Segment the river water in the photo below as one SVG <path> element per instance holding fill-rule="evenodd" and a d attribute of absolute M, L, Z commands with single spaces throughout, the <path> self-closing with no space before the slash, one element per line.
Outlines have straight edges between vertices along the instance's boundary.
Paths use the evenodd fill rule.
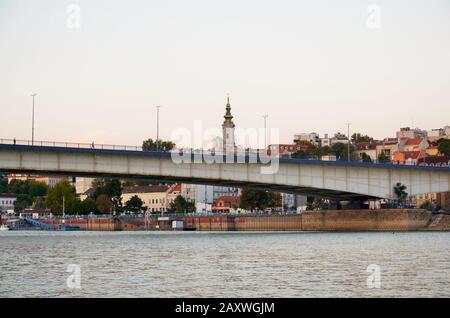
<path fill-rule="evenodd" d="M 0 297 L 408 297 L 450 297 L 450 233 L 411 232 L 407 233 L 282 233 L 140 232 L 10 232 L 0 232 Z M 71 272 L 67 272 L 69 264 L 75 264 Z M 73 269 L 79 267 L 79 277 Z"/>

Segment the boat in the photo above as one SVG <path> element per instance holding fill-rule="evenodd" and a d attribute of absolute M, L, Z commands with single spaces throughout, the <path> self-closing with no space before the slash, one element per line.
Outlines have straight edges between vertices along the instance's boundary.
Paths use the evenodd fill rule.
<path fill-rule="evenodd" d="M 11 229 L 7 226 L 8 225 L 3 224 L 0 226 L 0 231 L 7 231 Z"/>

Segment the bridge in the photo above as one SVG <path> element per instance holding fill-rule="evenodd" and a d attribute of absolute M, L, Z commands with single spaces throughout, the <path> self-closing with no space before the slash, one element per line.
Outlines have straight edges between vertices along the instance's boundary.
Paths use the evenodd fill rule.
<path fill-rule="evenodd" d="M 261 173 L 261 168 L 268 165 L 260 160 L 253 162 L 249 154 L 239 159 L 243 162 L 225 163 L 187 162 L 175 163 L 170 152 L 154 151 L 144 151 L 138 147 L 84 144 L 79 143 L 35 142 L 0 139 L 0 172 L 11 173 L 120 178 L 128 179 L 139 178 L 163 182 L 178 182 L 248 188 L 317 196 L 340 200 L 363 200 L 380 198 L 395 199 L 394 187 L 397 182 L 404 184 L 409 195 L 416 195 L 428 193 L 450 191 L 450 167 L 417 166 L 339 161 L 327 161 L 300 159 L 279 158 L 278 170 L 272 174 Z"/>

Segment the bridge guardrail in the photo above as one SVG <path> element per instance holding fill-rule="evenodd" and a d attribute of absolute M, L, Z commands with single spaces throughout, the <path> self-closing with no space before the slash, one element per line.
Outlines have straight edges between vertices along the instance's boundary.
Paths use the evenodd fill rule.
<path fill-rule="evenodd" d="M 10 145 L 33 146 L 50 147 L 73 148 L 83 149 L 104 150 L 133 151 L 144 152 L 143 148 L 140 146 L 118 145 L 106 144 L 86 143 L 68 142 L 28 140 L 16 139 L 0 138 L 0 144 Z M 193 155 L 202 153 L 207 154 L 211 154 L 211 150 L 207 149 L 177 148 L 170 151 L 161 150 L 157 151 L 145 151 L 145 152 L 166 153 L 180 153 L 189 152 Z M 282 156 L 276 156 L 281 160 L 289 160 L 289 159 L 315 162 L 333 162 L 344 163 L 349 162 L 345 159 L 329 160 L 323 160 L 320 158 L 296 158 L 290 155 L 284 155 Z M 266 149 L 254 149 L 246 148 L 244 149 L 239 149 L 235 155 L 240 156 L 268 156 Z M 417 166 L 414 164 L 401 164 L 389 161 L 387 162 L 376 160 L 366 164 L 385 166 Z M 350 163 L 363 164 L 365 163 L 361 160 L 351 160 Z M 215 156 L 226 155 L 225 153 L 219 152 L 213 153 Z M 435 166 L 440 167 L 450 168 L 449 166 Z M 428 166 L 419 164 L 418 166 Z"/>

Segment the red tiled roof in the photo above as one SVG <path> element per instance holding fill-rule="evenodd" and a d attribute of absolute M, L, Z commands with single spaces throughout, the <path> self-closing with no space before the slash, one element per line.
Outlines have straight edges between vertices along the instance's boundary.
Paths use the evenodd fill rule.
<path fill-rule="evenodd" d="M 427 154 L 422 151 L 402 151 L 404 152 L 400 152 L 404 155 L 405 160 L 410 159 L 416 159 L 420 156 L 427 156 Z"/>
<path fill-rule="evenodd" d="M 173 186 L 172 185 L 172 189 L 171 187 L 170 193 L 177 192 L 181 192 L 181 184 L 177 184 Z"/>
<path fill-rule="evenodd" d="M 424 140 L 421 138 L 411 138 L 407 139 L 407 140 L 405 144 L 406 145 L 411 146 L 418 145 Z"/>
<path fill-rule="evenodd" d="M 223 201 L 225 204 L 234 205 L 239 205 L 240 201 L 240 198 L 236 196 L 222 196 L 218 198 L 217 198 L 215 202 L 215 204 L 216 206 L 219 201 Z"/>

